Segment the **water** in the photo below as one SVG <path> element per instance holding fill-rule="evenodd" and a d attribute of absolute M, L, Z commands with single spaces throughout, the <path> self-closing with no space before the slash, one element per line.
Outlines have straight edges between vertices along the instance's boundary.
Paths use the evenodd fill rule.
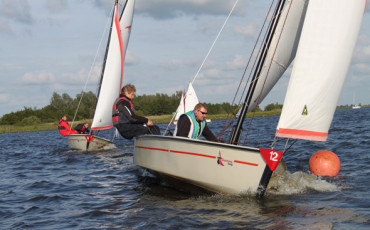
<path fill-rule="evenodd" d="M 179 190 L 155 178 L 146 172 L 139 169 L 133 164 L 133 141 L 117 139 L 118 149 L 88 153 L 73 151 L 67 147 L 67 140 L 59 135 L 57 131 L 0 134 L 0 229 L 7 229 L 236 229 L 370 229 L 370 202 L 368 197 L 370 186 L 368 180 L 370 160 L 368 152 L 370 148 L 370 109 L 364 108 L 357 110 L 337 110 L 327 143 L 298 141 L 284 157 L 289 171 L 272 180 L 265 197 L 259 200 L 247 194 L 233 196 L 197 194 Z M 333 178 L 318 177 L 308 173 L 308 161 L 313 153 L 324 148 L 336 153 L 341 161 L 341 170 L 338 176 Z M 253 128 L 257 130 L 256 135 L 249 135 L 253 141 L 273 134 L 279 117 L 256 118 Z M 223 121 L 213 121 L 210 125 L 215 134 L 222 127 Z"/>

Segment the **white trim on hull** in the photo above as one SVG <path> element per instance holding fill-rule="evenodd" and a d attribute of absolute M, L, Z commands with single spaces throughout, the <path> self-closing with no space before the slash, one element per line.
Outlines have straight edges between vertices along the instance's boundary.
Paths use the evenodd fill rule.
<path fill-rule="evenodd" d="M 257 195 L 262 196 L 264 192 L 272 173 L 261 154 L 259 149 L 241 146 L 177 137 L 146 135 L 137 137 L 135 141 L 134 163 L 139 166 L 189 183 L 210 191 L 223 194 L 236 194 L 248 192 L 257 193 Z"/>
<path fill-rule="evenodd" d="M 116 148 L 116 147 L 113 142 L 107 139 L 96 136 L 93 136 L 91 140 L 87 141 L 92 137 L 87 134 L 70 134 L 72 135 L 68 135 L 68 143 L 70 148 L 78 150 L 87 151 L 103 150 Z"/>

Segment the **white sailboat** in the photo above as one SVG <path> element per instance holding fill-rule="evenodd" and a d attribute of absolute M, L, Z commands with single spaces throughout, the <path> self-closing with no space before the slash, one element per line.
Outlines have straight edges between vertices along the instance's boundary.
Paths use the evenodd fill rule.
<path fill-rule="evenodd" d="M 112 109 L 115 99 L 119 96 L 122 86 L 125 57 L 126 52 L 130 35 L 135 2 L 135 0 L 128 0 L 124 3 L 120 16 L 118 6 L 119 8 L 118 0 L 116 0 L 114 4 L 114 10 L 112 16 L 112 22 L 106 50 L 105 57 L 100 80 L 96 107 L 91 127 L 92 132 L 93 131 L 109 129 L 113 128 L 112 119 Z M 99 137 L 92 133 L 88 134 L 77 134 L 69 135 L 68 138 L 69 147 L 75 149 L 87 151 L 100 149 L 115 148 L 114 141 Z"/>
<path fill-rule="evenodd" d="M 353 96 L 353 104 L 352 109 L 360 109 L 361 107 L 361 105 L 359 104 L 355 104 L 355 93 Z"/>
<path fill-rule="evenodd" d="M 199 103 L 199 100 L 193 87 L 191 81 L 188 86 L 188 91 L 187 89 L 186 93 L 183 92 L 179 105 L 176 111 L 176 115 L 174 121 L 175 124 L 181 115 L 194 109 L 195 105 Z"/>
<path fill-rule="evenodd" d="M 251 84 L 237 122 L 227 143 L 217 143 L 201 140 L 197 140 L 179 137 L 161 136 L 140 136 L 135 139 L 135 147 L 134 160 L 135 164 L 155 173 L 180 180 L 213 192 L 224 194 L 236 194 L 250 191 L 260 197 L 264 194 L 273 171 L 275 170 L 285 150 L 279 151 L 272 149 L 255 148 L 237 145 L 241 134 L 241 129 L 246 113 L 254 109 L 268 93 L 295 56 L 295 61 L 281 117 L 277 128 L 276 137 L 304 139 L 324 142 L 327 138 L 329 129 L 344 80 L 347 73 L 367 2 L 363 0 L 350 1 L 346 0 L 295 0 L 287 1 L 280 0 L 277 4 L 264 45 L 264 49 L 260 54 Z"/>

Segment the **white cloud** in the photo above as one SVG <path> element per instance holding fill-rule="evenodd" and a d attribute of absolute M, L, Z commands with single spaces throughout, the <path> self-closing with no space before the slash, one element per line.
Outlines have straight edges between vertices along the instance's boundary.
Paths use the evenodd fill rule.
<path fill-rule="evenodd" d="M 233 70 L 238 69 L 245 67 L 246 64 L 246 60 L 244 60 L 242 55 L 236 54 L 232 62 L 227 62 L 227 66 L 228 68 Z"/>
<path fill-rule="evenodd" d="M 253 25 L 248 25 L 244 26 L 235 26 L 233 29 L 236 34 L 240 34 L 248 38 L 250 38 L 254 37 L 254 36 L 256 32 L 255 26 Z"/>
<path fill-rule="evenodd" d="M 66 0 L 48 0 L 46 3 L 46 5 L 47 9 L 48 9 L 53 12 L 60 12 L 66 10 L 68 7 L 68 1 Z"/>
<path fill-rule="evenodd" d="M 0 92 L 0 103 L 8 103 L 11 97 L 9 94 L 1 94 Z"/>
<path fill-rule="evenodd" d="M 30 24 L 34 21 L 31 15 L 30 8 L 29 4 L 27 0 L 2 0 L 0 3 L 0 16 L 9 20 L 18 22 L 24 24 Z"/>
<path fill-rule="evenodd" d="M 55 82 L 55 78 L 53 74 L 44 72 L 45 73 L 27 73 L 21 78 L 19 83 L 24 84 L 49 84 Z"/>

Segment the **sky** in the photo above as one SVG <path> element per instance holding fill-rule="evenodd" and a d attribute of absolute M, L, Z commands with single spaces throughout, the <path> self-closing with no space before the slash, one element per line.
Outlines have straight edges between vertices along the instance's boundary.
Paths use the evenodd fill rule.
<path fill-rule="evenodd" d="M 114 0 L 0 0 L 0 117 L 5 114 L 18 111 L 28 107 L 39 109 L 49 104 L 53 91 L 61 94 L 66 93 L 73 97 L 83 90 L 96 92 L 106 41 L 104 35 Z M 236 0 L 136 0 L 135 11 L 126 58 L 123 84 L 130 83 L 136 85 L 137 95 L 163 93 L 171 95 L 177 91 L 185 90 L 196 74 Z M 195 79 L 193 86 L 201 102 L 213 103 L 232 102 L 236 90 L 271 1 L 265 0 L 239 0 L 237 5 L 203 67 Z M 365 12 L 358 40 L 348 74 L 338 104 L 342 105 L 358 103 L 370 105 L 370 6 Z M 291 69 L 289 68 L 261 105 L 262 108 L 269 103 L 283 103 Z"/>

